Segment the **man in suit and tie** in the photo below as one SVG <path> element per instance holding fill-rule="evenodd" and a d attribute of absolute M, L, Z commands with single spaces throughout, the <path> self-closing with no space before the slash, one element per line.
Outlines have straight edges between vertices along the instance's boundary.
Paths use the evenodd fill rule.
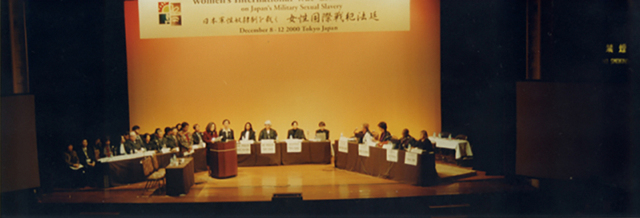
<path fill-rule="evenodd" d="M 261 130 L 260 134 L 259 135 L 259 140 L 268 139 L 273 139 L 273 140 L 277 139 L 277 133 L 275 130 L 271 129 L 271 124 L 270 120 L 267 120 L 265 123 L 265 128 Z"/>

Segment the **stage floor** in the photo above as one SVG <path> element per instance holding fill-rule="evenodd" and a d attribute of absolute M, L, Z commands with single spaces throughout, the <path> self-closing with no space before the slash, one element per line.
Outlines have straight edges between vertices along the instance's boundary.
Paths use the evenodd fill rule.
<path fill-rule="evenodd" d="M 88 188 L 74 189 L 57 189 L 51 193 L 42 194 L 39 198 L 39 203 L 194 203 L 217 202 L 253 202 L 270 201 L 274 193 L 301 193 L 304 200 L 326 200 L 409 197 L 447 195 L 476 194 L 507 191 L 519 188 L 508 185 L 501 176 L 486 176 L 481 172 L 477 172 L 470 169 L 444 163 L 437 163 L 436 168 L 442 180 L 441 184 L 428 187 L 415 186 L 335 168 L 332 164 L 326 165 L 299 165 L 256 167 L 238 167 L 238 176 L 226 179 L 215 179 L 208 176 L 206 172 L 195 173 L 195 184 L 187 195 L 174 197 L 166 195 L 159 190 L 143 191 L 145 182 L 105 189 Z"/>

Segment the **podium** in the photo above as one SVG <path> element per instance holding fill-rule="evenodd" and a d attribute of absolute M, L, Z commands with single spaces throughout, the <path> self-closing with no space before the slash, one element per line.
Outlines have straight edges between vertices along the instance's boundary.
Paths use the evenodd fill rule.
<path fill-rule="evenodd" d="M 211 143 L 207 144 L 208 151 L 207 155 L 208 163 L 209 168 L 211 177 L 218 178 L 226 178 L 233 177 L 237 175 L 237 162 L 236 141 L 229 141 L 227 142 L 219 142 Z"/>

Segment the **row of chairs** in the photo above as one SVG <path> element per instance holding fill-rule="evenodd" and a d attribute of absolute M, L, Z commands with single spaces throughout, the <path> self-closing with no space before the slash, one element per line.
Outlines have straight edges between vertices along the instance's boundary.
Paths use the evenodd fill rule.
<path fill-rule="evenodd" d="M 166 169 L 164 168 L 160 168 L 157 158 L 155 154 L 145 157 L 142 161 L 144 175 L 146 176 L 147 180 L 143 193 L 150 189 L 154 187 L 159 186 L 159 188 L 165 188 L 166 180 L 165 181 Z"/>

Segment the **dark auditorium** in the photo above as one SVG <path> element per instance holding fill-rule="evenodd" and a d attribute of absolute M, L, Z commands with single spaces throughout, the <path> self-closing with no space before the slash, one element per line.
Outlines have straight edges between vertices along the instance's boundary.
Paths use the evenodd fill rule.
<path fill-rule="evenodd" d="M 223 217 L 497 217 L 640 217 L 640 30 L 640 1 L 634 0 L 485 0 L 65 0 L 0 0 L 1 60 L 0 217 L 38 216 Z"/>

